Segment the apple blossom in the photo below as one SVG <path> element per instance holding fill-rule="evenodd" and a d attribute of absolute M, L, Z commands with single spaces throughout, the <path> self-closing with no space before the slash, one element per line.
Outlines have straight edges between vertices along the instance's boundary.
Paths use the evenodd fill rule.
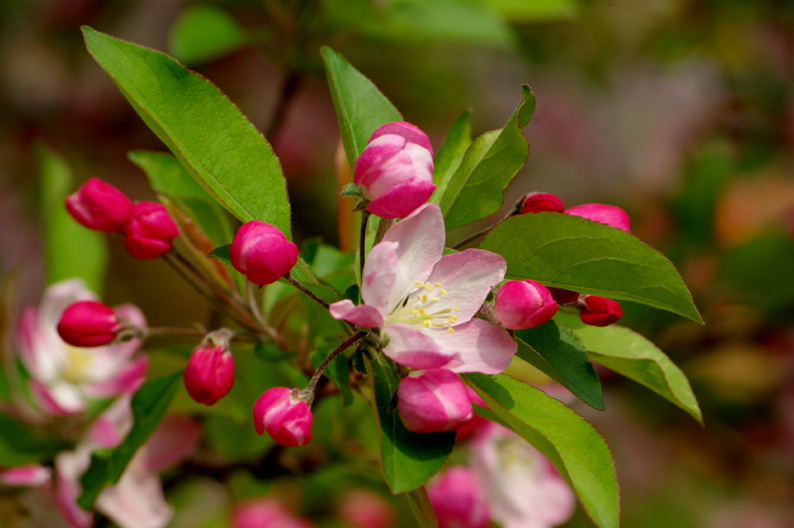
<path fill-rule="evenodd" d="M 444 369 L 435 369 L 426 371 L 413 371 L 400 381 L 397 391 L 397 409 L 406 428 L 410 431 L 423 433 L 455 430 L 473 418 L 472 407 L 464 384 L 455 373 Z"/>
<path fill-rule="evenodd" d="M 390 528 L 394 526 L 396 521 L 396 513 L 394 507 L 380 494 L 364 488 L 356 488 L 346 492 L 338 503 L 338 511 L 340 519 L 353 528 Z"/>
<path fill-rule="evenodd" d="M 616 301 L 602 297 L 593 295 L 582 295 L 579 302 L 582 307 L 580 314 L 580 318 L 585 324 L 602 327 L 611 325 L 621 318 L 623 314 L 620 304 Z"/>
<path fill-rule="evenodd" d="M 486 494 L 492 518 L 504 528 L 548 528 L 562 524 L 570 518 L 575 506 L 575 498 L 567 483 L 548 460 L 531 445 L 512 431 L 495 423 L 490 423 L 487 428 L 482 428 L 470 445 L 470 464 L 474 477 Z"/>
<path fill-rule="evenodd" d="M 28 486 L 35 487 L 40 486 L 50 481 L 52 473 L 50 469 L 37 464 L 29 464 L 5 469 L 0 469 L 0 484 L 8 486 Z"/>
<path fill-rule="evenodd" d="M 132 204 L 128 197 L 114 186 L 93 176 L 75 192 L 67 197 L 65 203 L 67 211 L 79 224 L 91 229 L 106 232 L 122 232 L 124 228 L 124 222 L 131 209 Z"/>
<path fill-rule="evenodd" d="M 354 168 L 354 182 L 362 188 L 363 197 L 368 200 L 367 209 L 370 213 L 386 218 L 400 218 L 406 216 L 428 200 L 435 189 L 432 176 L 433 170 L 433 150 L 428 138 L 419 128 L 407 122 L 394 122 L 382 126 L 373 132 L 366 147 L 356 161 Z"/>
<path fill-rule="evenodd" d="M 245 501 L 235 506 L 231 516 L 230 528 L 313 528 L 312 524 L 289 511 L 277 500 L 270 498 L 259 498 Z"/>
<path fill-rule="evenodd" d="M 232 333 L 227 330 L 223 329 L 209 334 L 201 345 L 193 351 L 192 355 L 184 371 L 183 377 L 186 389 L 192 398 L 199 403 L 207 405 L 212 405 L 229 392 L 234 382 L 234 365 L 233 358 L 229 350 L 229 340 Z"/>
<path fill-rule="evenodd" d="M 255 402 L 253 410 L 253 419 L 256 432 L 261 435 L 265 430 L 273 440 L 282 445 L 294 447 L 308 444 L 311 440 L 311 428 L 313 417 L 307 401 L 301 395 L 298 389 L 291 389 L 284 387 L 274 387 L 264 392 Z"/>
<path fill-rule="evenodd" d="M 510 330 L 528 329 L 542 325 L 552 318 L 557 310 L 557 304 L 548 289 L 538 282 L 531 280 L 524 280 L 520 281 L 509 281 L 502 285 L 497 293 L 494 314 L 495 319 L 506 328 Z"/>
<path fill-rule="evenodd" d="M 298 251 L 297 246 L 288 240 L 280 230 L 270 224 L 257 220 L 253 220 L 242 225 L 238 230 L 229 249 L 230 260 L 235 269 L 246 276 L 253 284 L 264 285 L 273 283 L 290 271 L 297 261 Z"/>
<path fill-rule="evenodd" d="M 134 203 L 124 224 L 125 246 L 132 256 L 142 259 L 151 259 L 159 257 L 171 250 L 173 239 L 179 235 L 178 228 L 162 204 L 146 201 Z"/>
<path fill-rule="evenodd" d="M 627 213 L 622 209 L 618 207 L 610 205 L 593 203 L 589 204 L 584 204 L 565 209 L 564 213 L 585 218 L 595 222 L 601 223 L 630 233 L 630 219 Z"/>
<path fill-rule="evenodd" d="M 428 485 L 427 490 L 429 499 L 438 521 L 439 528 L 486 528 L 490 522 L 490 516 L 489 505 L 484 492 L 480 487 L 473 472 L 468 468 L 461 466 L 455 466 L 446 470 Z"/>
<path fill-rule="evenodd" d="M 492 288 L 503 279 L 507 265 L 502 257 L 489 251 L 470 249 L 444 256 L 445 230 L 440 208 L 435 204 L 424 204 L 410 215 L 388 229 L 382 241 L 371 249 L 364 266 L 361 293 L 363 304 L 355 306 L 349 299 L 332 303 L 329 310 L 333 317 L 366 328 L 381 328 L 385 354 L 397 363 L 413 369 L 428 369 L 443 368 L 459 373 L 465 372 L 500 373 L 507 367 L 517 349 L 516 343 L 505 330 L 490 322 L 475 317 Z"/>
<path fill-rule="evenodd" d="M 518 202 L 517 209 L 519 214 L 523 214 L 543 212 L 553 212 L 562 213 L 565 209 L 561 200 L 555 194 L 535 192 L 524 195 Z"/>
<path fill-rule="evenodd" d="M 33 397 L 42 409 L 52 414 L 70 414 L 83 411 L 90 398 L 106 398 L 133 392 L 140 386 L 148 368 L 147 356 L 132 357 L 140 346 L 139 338 L 115 344 L 87 349 L 72 346 L 63 341 L 56 331 L 56 325 L 67 307 L 79 301 L 94 301 L 95 297 L 80 279 L 70 279 L 51 285 L 46 290 L 38 309 L 28 308 L 22 312 L 18 325 L 19 356 L 30 378 L 29 384 Z M 137 307 L 130 305 L 116 306 L 115 313 L 119 318 L 137 326 L 146 326 L 145 318 Z"/>
<path fill-rule="evenodd" d="M 104 345 L 113 342 L 121 328 L 121 323 L 113 309 L 97 301 L 80 301 L 68 306 L 64 311 L 58 323 L 57 328 L 58 333 L 65 342 L 73 346 L 82 347 L 92 347 Z"/>

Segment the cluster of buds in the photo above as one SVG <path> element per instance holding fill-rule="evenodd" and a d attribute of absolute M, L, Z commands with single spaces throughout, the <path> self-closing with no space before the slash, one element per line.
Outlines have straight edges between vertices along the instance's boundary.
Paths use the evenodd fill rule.
<path fill-rule="evenodd" d="M 179 233 L 176 225 L 169 215 L 165 207 L 159 203 L 146 201 L 134 203 L 116 187 L 95 177 L 94 176 L 66 199 L 66 209 L 77 222 L 90 229 L 110 233 L 123 233 L 125 247 L 132 256 L 142 259 L 151 259 L 159 257 L 171 250 L 173 240 Z"/>

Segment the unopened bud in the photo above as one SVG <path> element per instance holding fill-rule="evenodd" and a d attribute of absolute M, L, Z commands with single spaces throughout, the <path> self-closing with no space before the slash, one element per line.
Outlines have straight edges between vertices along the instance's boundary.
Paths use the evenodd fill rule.
<path fill-rule="evenodd" d="M 256 432 L 261 435 L 266 431 L 273 440 L 281 445 L 294 447 L 308 444 L 311 440 L 311 428 L 313 417 L 307 401 L 302 398 L 298 389 L 292 389 L 284 387 L 274 387 L 264 392 L 256 401 L 253 410 L 253 419 Z"/>
<path fill-rule="evenodd" d="M 114 310 L 104 304 L 94 301 L 81 301 L 72 304 L 65 309 L 57 326 L 57 330 L 62 339 L 68 344 L 79 347 L 93 347 L 105 345 L 113 341 L 121 328 L 121 324 Z"/>
<path fill-rule="evenodd" d="M 234 364 L 232 355 L 229 350 L 229 332 L 221 330 L 208 335 L 204 342 L 194 351 L 185 369 L 183 377 L 186 389 L 192 398 L 199 403 L 207 405 L 212 405 L 230 391 L 234 382 Z"/>
<path fill-rule="evenodd" d="M 455 430 L 473 418 L 472 407 L 464 384 L 456 374 L 447 369 L 434 369 L 425 371 L 414 371 L 400 381 L 397 391 L 397 409 L 405 426 L 409 431 L 423 433 Z"/>
<path fill-rule="evenodd" d="M 394 122 L 382 126 L 373 133 L 367 146 L 356 161 L 354 168 L 354 183 L 362 187 L 363 197 L 368 200 L 367 211 L 383 218 L 402 218 L 427 201 L 435 189 L 433 182 L 433 153 L 431 144 L 425 133 L 412 124 L 404 122 Z"/>
<path fill-rule="evenodd" d="M 528 329 L 542 325 L 553 317 L 557 310 L 557 305 L 548 289 L 538 282 L 531 280 L 509 281 L 502 286 L 497 293 L 494 316 L 499 323 L 506 328 L 512 330 Z"/>
<path fill-rule="evenodd" d="M 124 228 L 124 222 L 132 206 L 130 199 L 114 186 L 93 176 L 75 192 L 67 197 L 65 203 L 68 213 L 80 224 L 90 229 L 106 232 L 122 232 Z"/>
<path fill-rule="evenodd" d="M 564 211 L 567 214 L 586 218 L 592 221 L 604 224 L 630 233 L 630 219 L 627 213 L 621 208 L 615 206 L 592 203 L 575 206 Z"/>
<path fill-rule="evenodd" d="M 143 201 L 133 205 L 124 227 L 125 241 L 125 247 L 132 256 L 142 259 L 151 259 L 159 257 L 171 250 L 173 240 L 179 233 L 178 228 L 163 205 L 153 202 Z"/>
<path fill-rule="evenodd" d="M 490 515 L 488 503 L 485 495 L 478 485 L 474 475 L 470 469 L 460 466 L 455 466 L 444 472 L 440 477 L 429 484 L 427 490 L 429 499 L 438 521 L 439 528 L 486 528 L 490 522 Z"/>
<path fill-rule="evenodd" d="M 602 297 L 593 295 L 587 295 L 580 298 L 580 304 L 584 307 L 580 314 L 580 318 L 585 324 L 602 327 L 611 325 L 621 318 L 623 314 L 620 304 L 616 301 Z"/>
<path fill-rule="evenodd" d="M 290 271 L 297 261 L 298 251 L 297 246 L 288 240 L 280 230 L 270 224 L 258 220 L 254 220 L 246 223 L 239 228 L 229 249 L 230 260 L 235 269 L 246 276 L 253 284 L 264 285 L 273 283 Z"/>
<path fill-rule="evenodd" d="M 524 195 L 519 201 L 517 208 L 518 214 L 523 214 L 545 212 L 553 212 L 562 213 L 565 209 L 563 204 L 559 197 L 553 194 L 535 192 Z"/>
<path fill-rule="evenodd" d="M 558 288 L 549 287 L 548 289 L 551 294 L 552 298 L 558 303 L 562 305 L 568 305 L 575 304 L 578 300 L 580 296 L 579 292 Z"/>

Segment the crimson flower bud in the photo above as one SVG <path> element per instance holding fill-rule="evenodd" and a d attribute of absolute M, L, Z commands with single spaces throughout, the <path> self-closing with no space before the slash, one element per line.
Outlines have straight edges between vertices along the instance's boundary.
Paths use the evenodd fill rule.
<path fill-rule="evenodd" d="M 410 431 L 420 433 L 446 431 L 454 431 L 473 418 L 472 406 L 463 383 L 454 372 L 444 369 L 434 369 L 425 371 L 414 371 L 400 381 L 397 391 L 397 409 L 406 428 Z"/>
<path fill-rule="evenodd" d="M 477 484 L 474 474 L 470 469 L 462 466 L 455 466 L 444 472 L 440 477 L 429 484 L 427 490 L 430 502 L 438 521 L 439 528 L 486 528 L 490 522 L 490 515 L 488 502 L 484 493 Z"/>
<path fill-rule="evenodd" d="M 124 228 L 124 222 L 132 206 L 130 199 L 114 186 L 93 176 L 75 192 L 67 197 L 65 203 L 68 213 L 80 224 L 90 229 L 106 232 L 122 232 Z"/>
<path fill-rule="evenodd" d="M 553 317 L 557 310 L 557 305 L 548 289 L 538 282 L 531 280 L 509 281 L 503 285 L 497 293 L 494 316 L 499 323 L 506 328 L 512 330 L 528 329 L 542 325 Z"/>
<path fill-rule="evenodd" d="M 235 236 L 229 250 L 230 261 L 236 270 L 247 276 L 248 280 L 259 285 L 265 285 L 273 283 L 290 271 L 297 261 L 298 251 L 297 246 L 288 240 L 279 229 L 267 223 L 258 220 L 254 220 L 246 223 L 240 227 Z"/>
<path fill-rule="evenodd" d="M 580 293 L 574 291 L 558 288 L 549 287 L 548 289 L 551 294 L 552 298 L 558 303 L 564 305 L 570 305 L 576 303 L 580 297 Z"/>
<path fill-rule="evenodd" d="M 284 387 L 274 387 L 264 392 L 256 401 L 253 410 L 253 419 L 256 432 L 261 435 L 265 430 L 273 440 L 281 445 L 294 447 L 308 444 L 311 440 L 311 428 L 313 417 L 308 403 L 301 395 L 298 389 L 291 389 Z"/>
<path fill-rule="evenodd" d="M 124 226 L 125 246 L 132 256 L 142 259 L 151 259 L 159 257 L 168 252 L 172 246 L 172 241 L 179 233 L 177 226 L 169 215 L 165 207 L 161 204 L 153 202 L 144 201 L 133 204 Z"/>
<path fill-rule="evenodd" d="M 584 309 L 580 313 L 580 318 L 585 324 L 602 327 L 611 325 L 617 321 L 623 314 L 620 304 L 616 301 L 602 297 L 593 295 L 588 295 L 579 300 L 584 305 Z"/>
<path fill-rule="evenodd" d="M 586 218 L 592 221 L 604 224 L 630 233 L 630 219 L 627 213 L 619 207 L 602 204 L 593 203 L 574 206 L 564 211 L 567 214 Z"/>
<path fill-rule="evenodd" d="M 197 402 L 210 406 L 228 393 L 234 384 L 234 367 L 233 358 L 229 350 L 230 331 L 226 330 L 220 330 L 209 334 L 202 344 L 195 349 L 185 369 L 183 377 L 186 389 L 191 397 Z"/>
<path fill-rule="evenodd" d="M 535 192 L 524 195 L 519 201 L 518 206 L 518 214 L 523 214 L 545 212 L 553 212 L 562 213 L 565 209 L 563 204 L 559 197 L 553 194 Z"/>
<path fill-rule="evenodd" d="M 354 167 L 354 183 L 362 187 L 363 197 L 368 200 L 367 211 L 383 218 L 400 218 L 406 216 L 429 199 L 435 189 L 433 182 L 433 151 L 429 139 L 418 127 L 406 122 L 395 122 L 384 125 L 376 130 L 371 136 L 367 146 L 356 161 Z"/>
<path fill-rule="evenodd" d="M 121 324 L 114 310 L 104 304 L 94 301 L 80 301 L 70 305 L 65 309 L 57 326 L 57 330 L 61 338 L 68 344 L 79 347 L 93 347 L 105 345 L 113 341 L 121 328 Z"/>

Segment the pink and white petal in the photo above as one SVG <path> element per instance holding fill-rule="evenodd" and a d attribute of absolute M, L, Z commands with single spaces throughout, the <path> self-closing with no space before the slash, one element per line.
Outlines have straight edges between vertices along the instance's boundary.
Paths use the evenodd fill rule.
<path fill-rule="evenodd" d="M 445 241 L 445 230 L 443 218 L 439 206 L 435 204 L 424 204 L 408 216 L 388 229 L 383 241 L 398 242 L 397 255 L 398 259 L 395 265 L 396 273 L 395 283 L 389 303 L 390 308 L 396 306 L 403 298 L 416 289 L 416 282 L 425 282 L 430 275 L 434 266 L 442 257 Z"/>
<path fill-rule="evenodd" d="M 15 467 L 4 470 L 0 470 L 0 483 L 9 486 L 21 486 L 36 487 L 46 483 L 51 479 L 52 472 L 49 468 L 36 464 L 30 464 L 28 465 Z"/>
<path fill-rule="evenodd" d="M 130 304 L 122 304 L 113 308 L 119 319 L 127 321 L 138 327 L 147 327 L 147 321 L 142 311 L 137 306 Z M 142 345 L 142 340 L 138 339 L 130 339 L 132 340 L 122 342 L 109 347 L 117 358 L 124 359 L 131 357 Z"/>
<path fill-rule="evenodd" d="M 196 421 L 186 416 L 176 415 L 167 415 L 156 428 L 151 436 L 144 445 L 141 455 L 141 462 L 146 470 L 152 472 L 159 472 L 175 465 L 184 460 L 194 453 L 198 447 L 201 437 L 201 428 Z"/>
<path fill-rule="evenodd" d="M 383 329 L 389 340 L 388 344 L 383 350 L 384 354 L 399 364 L 411 368 L 425 370 L 445 367 L 453 358 L 454 350 L 445 349 L 440 346 L 438 340 L 433 337 L 435 333 L 449 333 L 445 330 L 429 330 L 425 331 L 413 326 L 402 324 L 390 324 Z"/>
<path fill-rule="evenodd" d="M 630 233 L 630 217 L 624 210 L 616 206 L 594 203 L 583 204 L 566 209 L 563 213 L 586 218 L 595 222 L 602 223 L 610 226 Z"/>
<path fill-rule="evenodd" d="M 351 300 L 346 299 L 330 304 L 329 311 L 332 317 L 338 320 L 344 320 L 357 326 L 365 328 L 374 328 L 383 326 L 383 317 L 379 311 L 373 307 L 365 305 L 354 305 Z"/>
<path fill-rule="evenodd" d="M 35 308 L 29 307 L 24 309 L 17 323 L 17 339 L 19 356 L 25 368 L 34 378 L 38 378 L 43 374 L 40 370 L 37 352 L 39 349 L 37 346 L 38 314 Z"/>
<path fill-rule="evenodd" d="M 503 280 L 506 270 L 506 262 L 502 256 L 488 251 L 476 249 L 468 249 L 461 252 L 443 256 L 435 266 L 428 280 L 432 284 L 440 283 L 448 295 L 440 297 L 439 301 L 432 306 L 433 311 L 457 308 L 457 324 L 465 323 L 477 313 L 492 288 Z"/>
<path fill-rule="evenodd" d="M 80 447 L 72 452 L 62 452 L 55 459 L 56 484 L 54 492 L 58 506 L 73 528 L 88 528 L 93 525 L 93 515 L 79 507 L 76 501 L 82 490 L 79 481 L 80 477 L 88 468 L 91 458 L 91 450 L 87 447 Z"/>
<path fill-rule="evenodd" d="M 371 213 L 384 218 L 399 218 L 404 217 L 426 202 L 430 197 L 435 189 L 435 185 L 430 181 L 410 181 L 393 187 L 389 192 L 373 200 L 368 204 L 367 209 Z"/>
<path fill-rule="evenodd" d="M 444 367 L 456 373 L 477 372 L 488 374 L 494 374 L 501 373 L 510 363 L 517 350 L 517 344 L 507 331 L 496 325 L 484 320 L 476 318 L 454 328 L 454 333 L 439 331 L 435 341 L 444 349 L 455 353 L 455 357 Z"/>
<path fill-rule="evenodd" d="M 133 420 L 133 414 L 131 406 L 132 394 L 125 394 L 110 405 L 94 422 L 88 432 L 87 445 L 93 448 L 98 446 L 104 448 L 114 447 L 119 444 L 132 428 Z"/>
<path fill-rule="evenodd" d="M 381 164 L 385 159 L 398 153 L 402 150 L 406 143 L 406 139 L 400 136 L 391 134 L 381 136 L 375 141 L 370 142 L 361 154 L 357 159 L 354 165 L 354 183 L 357 185 L 369 186 L 374 176 L 370 170 L 371 167 Z"/>
<path fill-rule="evenodd" d="M 167 525 L 173 514 L 173 509 L 165 502 L 161 482 L 158 476 L 145 470 L 137 454 L 130 463 L 119 481 L 116 485 L 104 489 L 97 498 L 95 505 L 96 509 L 105 515 L 122 528 L 162 528 Z"/>
<path fill-rule="evenodd" d="M 361 296 L 364 304 L 377 309 L 383 317 L 390 312 L 389 300 L 395 282 L 398 244 L 394 242 L 381 242 L 373 247 L 367 256 L 363 272 L 363 277 L 361 289 Z"/>
<path fill-rule="evenodd" d="M 57 380 L 49 385 L 44 384 L 32 378 L 29 382 L 29 387 L 33 396 L 40 407 L 50 414 L 59 415 L 66 415 L 78 413 L 83 411 L 85 407 L 85 403 L 80 392 L 72 385 L 62 381 Z"/>
<path fill-rule="evenodd" d="M 108 379 L 85 384 L 83 388 L 84 393 L 89 396 L 99 398 L 113 397 L 122 394 L 135 392 L 142 384 L 148 371 L 149 361 L 147 356 L 141 356 L 136 359 L 121 366 L 121 368 Z"/>

